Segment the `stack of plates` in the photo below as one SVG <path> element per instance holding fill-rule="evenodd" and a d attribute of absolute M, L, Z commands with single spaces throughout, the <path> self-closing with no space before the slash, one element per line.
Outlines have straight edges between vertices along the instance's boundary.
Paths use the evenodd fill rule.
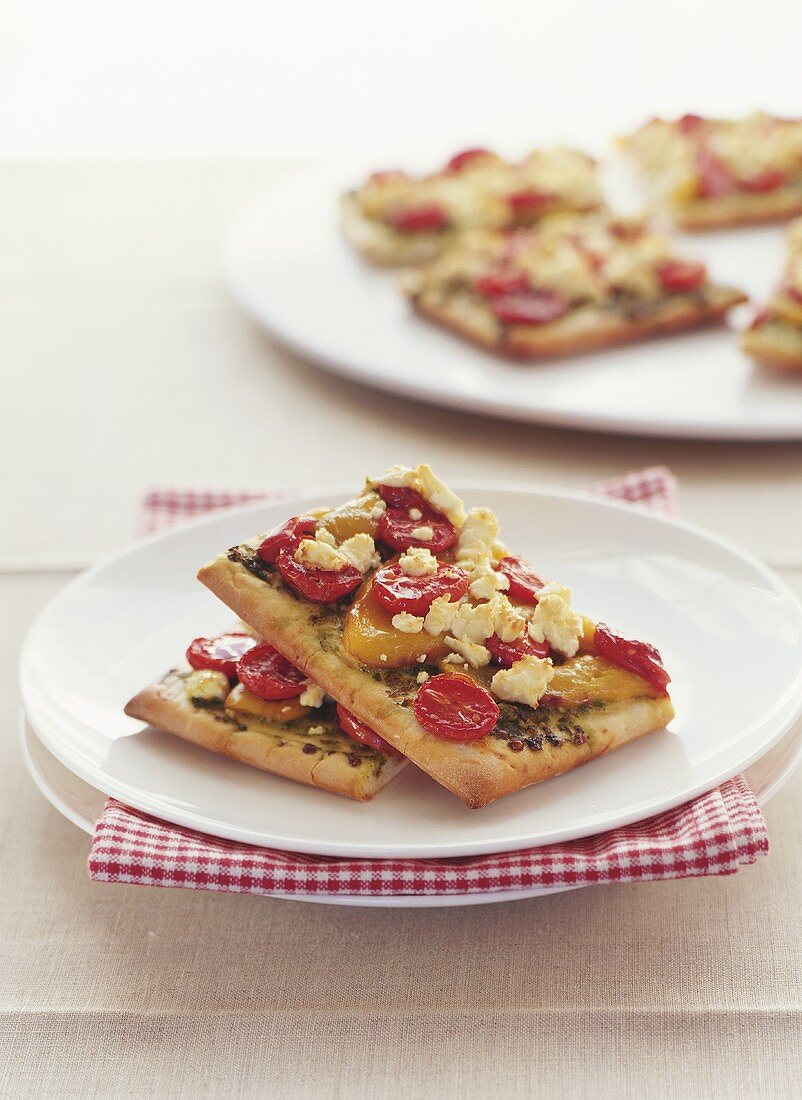
<path fill-rule="evenodd" d="M 220 513 L 148 540 L 82 574 L 46 607 L 31 629 L 22 654 L 23 742 L 28 768 L 45 796 L 74 823 L 91 832 L 107 795 L 160 818 L 217 836 L 285 850 L 339 856 L 435 858 L 475 855 L 531 847 L 590 835 L 670 809 L 742 771 L 764 803 L 790 774 L 802 754 L 802 607 L 783 582 L 751 556 L 688 524 L 595 498 L 513 485 L 455 485 L 465 497 L 485 503 L 498 513 L 507 542 L 536 562 L 542 572 L 574 587 L 577 608 L 659 646 L 671 675 L 677 717 L 670 728 L 545 784 L 473 812 L 414 768 L 407 769 L 370 804 L 357 803 L 282 780 L 212 754 L 126 717 L 121 709 L 128 698 L 177 662 L 191 638 L 229 628 L 232 615 L 193 579 L 197 568 L 221 549 L 326 499 L 345 499 L 349 494 L 326 489 L 302 500 L 252 504 Z M 464 904 L 532 896 L 533 890 L 470 897 L 336 898 L 339 903 L 395 905 Z"/>

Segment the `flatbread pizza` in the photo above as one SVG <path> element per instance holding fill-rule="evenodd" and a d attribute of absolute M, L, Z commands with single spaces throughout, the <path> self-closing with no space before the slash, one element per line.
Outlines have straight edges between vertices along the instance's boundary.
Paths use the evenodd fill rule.
<path fill-rule="evenodd" d="M 791 223 L 788 230 L 788 253 L 784 271 L 780 283 L 764 306 L 759 310 L 748 329 L 742 334 L 740 343 L 742 350 L 762 364 L 781 370 L 802 371 L 802 217 Z"/>

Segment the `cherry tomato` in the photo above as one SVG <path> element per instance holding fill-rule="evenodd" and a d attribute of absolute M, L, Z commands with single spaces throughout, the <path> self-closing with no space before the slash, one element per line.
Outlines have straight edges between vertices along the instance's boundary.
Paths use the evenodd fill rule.
<path fill-rule="evenodd" d="M 702 147 L 697 150 L 696 159 L 696 168 L 699 178 L 699 194 L 706 198 L 715 198 L 730 194 L 737 190 L 737 181 L 724 162 L 708 149 Z"/>
<path fill-rule="evenodd" d="M 450 159 L 445 168 L 445 172 L 450 173 L 457 173 L 473 161 L 491 154 L 489 150 L 485 148 L 478 147 L 466 150 L 457 154 Z"/>
<path fill-rule="evenodd" d="M 228 633 L 210 638 L 200 637 L 193 640 L 186 652 L 186 658 L 193 669 L 205 669 L 224 672 L 230 679 L 236 676 L 237 663 L 244 654 L 257 645 L 256 639 L 244 633 Z"/>
<path fill-rule="evenodd" d="M 237 665 L 236 674 L 241 683 L 251 692 L 263 699 L 274 700 L 288 699 L 301 695 L 304 690 L 307 679 L 303 672 L 291 664 L 272 646 L 266 643 L 261 643 L 256 645 L 241 657 Z"/>
<path fill-rule="evenodd" d="M 417 616 L 426 616 L 435 598 L 446 595 L 455 603 L 467 592 L 469 581 L 468 574 L 459 566 L 441 563 L 436 574 L 413 576 L 405 574 L 397 562 L 382 568 L 375 573 L 372 591 L 377 602 L 392 615 L 404 612 Z"/>
<path fill-rule="evenodd" d="M 292 517 L 265 537 L 258 549 L 257 553 L 262 560 L 268 563 L 275 563 L 282 549 L 296 549 L 302 538 L 315 530 L 316 522 L 312 517 Z"/>
<path fill-rule="evenodd" d="M 525 217 L 537 215 L 544 209 L 553 198 L 551 194 L 538 191 L 532 188 L 528 188 L 508 195 L 508 202 L 513 212 L 516 217 Z"/>
<path fill-rule="evenodd" d="M 402 755 L 398 750 L 383 739 L 368 726 L 340 704 L 336 707 L 339 724 L 343 732 L 358 741 L 388 756 L 397 757 Z"/>
<path fill-rule="evenodd" d="M 676 260 L 678 261 L 668 261 L 657 266 L 657 273 L 663 287 L 668 290 L 678 292 L 693 290 L 701 286 L 705 283 L 707 276 L 705 265 L 696 262 Z"/>
<path fill-rule="evenodd" d="M 368 183 L 381 183 L 387 180 L 394 179 L 400 180 L 409 178 L 407 173 L 400 169 L 392 169 L 388 170 L 381 170 L 371 173 L 368 178 Z"/>
<path fill-rule="evenodd" d="M 475 279 L 474 288 L 482 297 L 493 298 L 502 295 L 531 290 L 526 273 L 499 268 Z"/>
<path fill-rule="evenodd" d="M 400 486 L 377 485 L 377 491 L 389 507 L 400 509 L 406 509 L 417 508 L 422 511 L 430 507 L 420 494 L 411 488 Z"/>
<path fill-rule="evenodd" d="M 614 632 L 602 622 L 595 627 L 594 646 L 599 656 L 618 666 L 634 673 L 642 678 L 656 690 L 663 694 L 667 694 L 667 688 L 670 678 L 663 666 L 661 655 L 655 647 L 647 643 L 629 639 Z"/>
<path fill-rule="evenodd" d="M 570 308 L 570 301 L 559 293 L 549 291 L 500 295 L 490 300 L 489 305 L 496 317 L 501 321 L 508 324 L 544 324 L 555 320 L 565 315 Z"/>
<path fill-rule="evenodd" d="M 441 230 L 448 225 L 449 219 L 445 210 L 436 203 L 427 203 L 416 207 L 399 210 L 391 214 L 389 218 L 390 225 L 398 232 L 405 233 L 411 233 Z"/>
<path fill-rule="evenodd" d="M 766 192 L 774 190 L 784 185 L 787 181 L 787 174 L 780 168 L 768 168 L 748 178 L 740 181 L 740 187 L 744 190 L 751 192 Z"/>
<path fill-rule="evenodd" d="M 749 326 L 750 330 L 758 329 L 759 328 L 771 320 L 771 311 L 765 306 L 759 309 L 755 314 Z"/>
<path fill-rule="evenodd" d="M 490 652 L 494 660 L 504 667 L 508 668 L 526 656 L 534 656 L 540 658 L 547 658 L 550 650 L 548 642 L 539 643 L 534 640 L 525 632 L 520 638 L 508 643 L 503 641 L 495 634 L 488 638 L 483 643 Z"/>
<path fill-rule="evenodd" d="M 537 594 L 544 584 L 534 571 L 530 564 L 523 559 L 517 556 L 510 555 L 502 558 L 496 569 L 508 578 L 509 582 L 508 596 L 515 598 L 527 603 L 536 604 L 538 599 Z"/>
<path fill-rule="evenodd" d="M 499 708 L 489 691 L 468 677 L 446 673 L 434 677 L 422 685 L 413 704 L 413 711 L 418 722 L 426 730 L 446 740 L 461 741 L 478 740 L 491 732 L 499 718 Z"/>
<path fill-rule="evenodd" d="M 677 126 L 681 133 L 686 134 L 690 134 L 698 130 L 705 123 L 705 119 L 697 114 L 687 113 L 677 120 Z"/>
<path fill-rule="evenodd" d="M 454 526 L 440 513 L 434 511 L 425 505 L 419 509 L 422 514 L 421 519 L 411 519 L 407 510 L 388 507 L 381 516 L 378 523 L 376 537 L 395 550 L 403 551 L 413 547 L 427 548 L 434 554 L 442 553 L 456 542 L 457 532 Z M 416 529 L 428 526 L 432 532 L 432 537 L 427 540 L 413 534 Z"/>
<path fill-rule="evenodd" d="M 362 574 L 350 564 L 338 572 L 311 567 L 295 560 L 292 549 L 282 549 L 277 560 L 277 566 L 283 580 L 304 597 L 312 602 L 326 604 L 335 602 L 354 590 L 362 582 Z"/>

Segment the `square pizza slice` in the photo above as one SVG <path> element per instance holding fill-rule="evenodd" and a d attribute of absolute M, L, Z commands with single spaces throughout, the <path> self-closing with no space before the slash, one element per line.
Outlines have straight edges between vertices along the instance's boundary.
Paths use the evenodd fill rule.
<path fill-rule="evenodd" d="M 368 801 L 408 763 L 401 754 L 362 724 L 357 718 L 328 699 L 321 688 L 288 662 L 275 648 L 243 632 L 194 639 L 187 651 L 187 666 L 175 668 L 132 698 L 125 708 L 125 713 L 217 753 L 277 775 L 358 800 Z"/>
<path fill-rule="evenodd" d="M 740 341 L 742 350 L 761 363 L 783 370 L 802 370 L 802 217 L 791 223 L 788 230 L 788 253 L 783 276 L 778 286 L 763 308 L 757 313 L 750 326 L 743 334 Z"/>
<path fill-rule="evenodd" d="M 739 119 L 717 119 L 688 114 L 674 120 L 654 118 L 620 142 L 645 179 L 656 203 L 681 229 L 700 230 L 784 220 L 802 213 L 802 120 L 781 118 L 761 112 Z"/>
<path fill-rule="evenodd" d="M 256 631 L 370 729 L 471 807 L 480 807 L 508 793 L 555 776 L 666 724 L 674 715 L 660 653 L 647 643 L 630 640 L 575 613 L 568 588 L 541 580 L 530 564 L 500 544 L 498 520 L 488 508 L 476 508 L 466 514 L 462 502 L 424 464 L 413 469 L 397 467 L 366 483 L 363 493 L 348 504 L 293 517 L 276 530 L 232 547 L 200 570 L 198 578 Z"/>
<path fill-rule="evenodd" d="M 725 321 L 728 310 L 747 299 L 741 291 L 711 282 L 704 264 L 677 256 L 669 239 L 640 220 L 591 214 L 555 216 L 532 228 L 511 233 L 481 230 L 467 235 L 431 263 L 406 273 L 401 284 L 415 311 L 490 351 L 517 358 L 533 360 L 624 343 Z"/>
<path fill-rule="evenodd" d="M 376 264 L 388 266 L 413 265 L 430 260 L 467 229 L 483 228 L 506 229 L 529 225 L 554 212 L 596 210 L 604 204 L 596 177 L 595 162 L 583 153 L 568 147 L 532 151 L 523 161 L 514 164 L 485 149 L 470 149 L 454 156 L 442 170 L 417 179 L 400 170 L 373 173 L 361 186 L 341 197 L 341 219 L 346 238 L 363 257 Z"/>

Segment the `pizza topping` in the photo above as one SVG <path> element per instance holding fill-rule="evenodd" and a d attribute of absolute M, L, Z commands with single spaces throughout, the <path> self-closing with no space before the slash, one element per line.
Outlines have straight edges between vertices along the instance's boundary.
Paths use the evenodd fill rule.
<path fill-rule="evenodd" d="M 333 536 L 324 530 L 316 532 L 316 539 L 303 539 L 293 553 L 294 560 L 299 564 L 308 568 L 333 572 L 340 572 L 348 568 L 349 563 L 339 552 L 334 544 Z"/>
<path fill-rule="evenodd" d="M 514 662 L 510 668 L 501 670 L 494 675 L 491 682 L 491 689 L 498 698 L 510 702 L 536 707 L 544 694 L 554 674 L 554 669 L 551 661 L 542 659 L 536 656 L 527 655 Z"/>
<path fill-rule="evenodd" d="M 472 668 L 480 668 L 490 663 L 491 657 L 490 650 L 480 643 L 472 641 L 467 638 L 457 638 L 447 635 L 445 641 L 452 653 L 446 658 L 446 662 L 463 663 Z"/>
<path fill-rule="evenodd" d="M 401 612 L 394 615 L 391 620 L 393 628 L 407 634 L 419 633 L 423 630 L 424 621 L 423 617 L 414 615 L 407 612 Z"/>
<path fill-rule="evenodd" d="M 466 676 L 447 673 L 432 677 L 420 687 L 413 708 L 416 719 L 424 729 L 444 739 L 458 741 L 471 741 L 480 739 L 490 733 L 498 722 L 499 708 L 487 690 Z"/>
<path fill-rule="evenodd" d="M 458 603 L 451 601 L 447 594 L 435 598 L 432 603 L 424 621 L 424 629 L 429 635 L 437 636 L 450 629 L 459 607 Z"/>
<path fill-rule="evenodd" d="M 537 575 L 529 563 L 516 555 L 506 555 L 498 564 L 498 571 L 508 578 L 509 586 L 508 593 L 510 597 L 527 603 L 536 604 L 538 599 L 538 594 L 545 584 Z"/>
<path fill-rule="evenodd" d="M 230 681 L 227 673 L 204 668 L 194 670 L 186 676 L 185 686 L 187 697 L 191 702 L 203 705 L 224 703 L 230 691 Z"/>
<path fill-rule="evenodd" d="M 398 566 L 401 571 L 408 576 L 420 577 L 437 573 L 439 566 L 437 559 L 428 548 L 411 548 L 398 559 Z"/>
<path fill-rule="evenodd" d="M 373 594 L 377 602 L 391 614 L 406 613 L 415 616 L 426 616 L 435 600 L 445 596 L 456 602 L 466 593 L 469 579 L 462 568 L 441 562 L 435 572 L 416 576 L 405 573 L 400 561 L 378 570 L 374 577 Z"/>
<path fill-rule="evenodd" d="M 494 546 L 499 534 L 499 523 L 494 513 L 489 508 L 474 508 L 468 513 L 460 530 L 455 552 L 456 559 L 472 575 L 473 568 L 488 561 L 492 555 Z"/>
<path fill-rule="evenodd" d="M 323 703 L 325 699 L 325 691 L 317 684 L 311 680 L 307 682 L 301 695 L 299 701 L 303 706 L 311 708 L 319 708 Z"/>
<path fill-rule="evenodd" d="M 396 232 L 403 233 L 434 232 L 442 230 L 448 226 L 449 218 L 445 209 L 439 204 L 432 202 L 413 207 L 399 210 L 390 213 L 388 217 L 389 224 Z"/>
<path fill-rule="evenodd" d="M 476 278 L 473 283 L 473 287 L 480 296 L 492 299 L 504 295 L 531 290 L 529 279 L 525 272 L 511 269 L 498 268 L 490 271 Z"/>
<path fill-rule="evenodd" d="M 529 621 L 528 630 L 530 637 L 537 643 L 548 642 L 551 648 L 571 658 L 578 651 L 580 639 L 583 635 L 583 618 L 571 609 L 571 590 L 554 582 L 550 582 L 539 590 L 537 605 Z"/>
<path fill-rule="evenodd" d="M 371 568 L 377 566 L 380 560 L 376 552 L 374 540 L 369 534 L 361 533 L 351 536 L 339 545 L 338 552 L 347 562 L 364 574 Z"/>
<path fill-rule="evenodd" d="M 571 304 L 569 299 L 555 291 L 533 291 L 526 293 L 508 294 L 500 295 L 490 300 L 489 305 L 496 318 L 506 324 L 534 325 L 547 323 L 557 320 L 569 311 Z"/>
<path fill-rule="evenodd" d="M 265 537 L 257 551 L 260 558 L 267 563 L 274 563 L 282 549 L 296 549 L 303 537 L 315 531 L 316 522 L 314 518 L 306 516 L 304 517 L 292 517 Z"/>
<path fill-rule="evenodd" d="M 307 679 L 303 672 L 288 661 L 272 646 L 266 643 L 259 643 L 247 652 L 237 663 L 237 678 L 249 691 L 263 699 L 272 700 L 293 698 L 302 694 L 307 686 Z"/>
<path fill-rule="evenodd" d="M 329 570 L 309 565 L 296 559 L 289 550 L 285 549 L 280 552 L 277 562 L 278 569 L 282 578 L 287 584 L 301 595 L 312 602 L 326 604 L 335 602 L 354 590 L 362 582 L 362 573 L 343 559 L 343 567 L 336 570 Z"/>
<path fill-rule="evenodd" d="M 420 498 L 432 509 L 448 519 L 455 528 L 460 528 L 465 519 L 465 513 L 462 501 L 436 476 L 428 465 L 421 464 L 413 469 L 401 466 L 393 466 L 380 478 L 374 482 L 377 490 L 390 508 L 400 508 L 421 507 Z M 418 499 L 408 494 L 401 496 L 394 494 L 392 490 L 405 488 L 413 490 Z"/>
<path fill-rule="evenodd" d="M 445 170 L 446 173 L 458 173 L 467 165 L 494 155 L 486 148 L 477 147 L 466 150 L 455 155 L 448 161 Z"/>
<path fill-rule="evenodd" d="M 550 650 L 548 642 L 539 643 L 534 641 L 527 633 L 509 642 L 503 641 L 496 633 L 485 641 L 485 645 L 489 651 L 493 660 L 504 667 L 509 668 L 524 657 L 529 656 L 544 658 L 548 657 Z"/>
<path fill-rule="evenodd" d="M 787 174 L 784 170 L 777 168 L 766 168 L 740 181 L 740 186 L 747 191 L 756 192 L 766 192 L 774 190 L 787 183 Z"/>
<path fill-rule="evenodd" d="M 737 181 L 733 175 L 721 159 L 707 148 L 703 147 L 697 151 L 696 160 L 696 168 L 699 179 L 699 193 L 702 198 L 717 198 L 731 194 L 737 190 Z"/>
<path fill-rule="evenodd" d="M 422 524 L 418 521 L 410 518 L 407 510 L 388 507 L 380 519 L 377 528 L 377 537 L 394 550 L 405 551 L 411 548 L 427 548 L 435 554 L 450 548 L 456 540 L 457 534 L 455 527 L 443 516 L 427 507 L 423 513 L 426 522 Z"/>
<path fill-rule="evenodd" d="M 701 263 L 686 261 L 668 261 L 658 265 L 657 270 L 658 276 L 663 287 L 669 291 L 682 292 L 697 289 L 705 283 L 707 275 L 705 266 Z"/>
<path fill-rule="evenodd" d="M 475 567 L 472 575 L 475 579 L 471 581 L 469 588 L 470 595 L 476 600 L 485 601 L 491 600 L 497 593 L 507 591 L 509 587 L 509 580 L 505 575 L 500 573 L 488 565 Z"/>
<path fill-rule="evenodd" d="M 662 694 L 667 694 L 667 688 L 670 678 L 663 666 L 661 655 L 655 647 L 647 643 L 629 639 L 614 632 L 602 622 L 596 626 L 594 645 L 598 655 L 611 663 L 634 673 L 642 678 L 654 689 Z"/>
<path fill-rule="evenodd" d="M 545 208 L 554 203 L 555 195 L 539 191 L 533 188 L 526 188 L 508 195 L 508 201 L 516 218 L 528 218 L 542 214 Z"/>
<path fill-rule="evenodd" d="M 336 708 L 339 725 L 346 734 L 354 739 L 387 756 L 398 757 L 402 754 L 382 738 L 365 723 L 358 718 L 339 703 Z"/>
<path fill-rule="evenodd" d="M 201 637 L 194 640 L 186 651 L 186 659 L 193 669 L 219 671 L 232 680 L 237 674 L 237 665 L 240 658 L 258 644 L 250 634 L 240 633 L 227 633 L 210 638 Z"/>

